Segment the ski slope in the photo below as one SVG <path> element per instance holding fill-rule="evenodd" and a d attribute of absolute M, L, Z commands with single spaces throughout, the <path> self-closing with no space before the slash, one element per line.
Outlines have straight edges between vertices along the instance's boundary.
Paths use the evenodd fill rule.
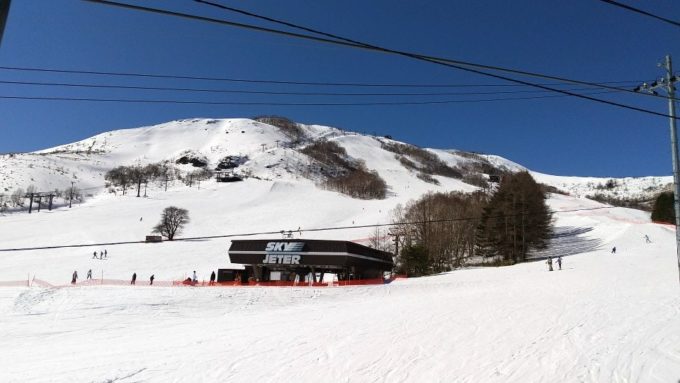
<path fill-rule="evenodd" d="M 452 382 L 669 382 L 680 380 L 680 298 L 672 228 L 650 223 L 647 214 L 626 208 L 576 211 L 557 215 L 557 226 L 592 227 L 586 235 L 603 241 L 597 250 L 565 257 L 562 271 L 548 272 L 542 261 L 508 267 L 465 269 L 426 278 L 399 280 L 388 285 L 339 288 L 297 288 L 100 286 L 51 288 L 0 287 L 1 382 L 148 382 L 211 381 Z M 130 256 L 122 262 L 129 268 L 151 267 L 184 270 L 187 256 L 196 264 L 202 262 L 200 255 L 160 252 Z M 27 265 L 74 263 L 70 255 L 56 254 L 47 259 L 27 253 L 3 259 L 3 266 L 18 269 Z M 599 205 L 588 200 L 554 195 L 549 202 L 554 210 L 588 209 Z M 123 256 L 109 249 L 108 268 Z M 651 245 L 644 242 L 645 233 L 652 239 Z M 610 247 L 617 246 L 617 254 L 610 254 Z M 215 265 L 225 260 L 213 259 Z"/>
<path fill-rule="evenodd" d="M 157 126 L 109 132 L 75 143 L 34 153 L 0 157 L 0 185 L 7 192 L 33 181 L 39 189 L 65 188 L 74 178 L 90 196 L 82 204 L 31 214 L 13 213 L 0 216 L 0 248 L 5 249 L 57 246 L 51 249 L 0 252 L 0 287 L 0 303 L 0 382 L 106 382 L 253 381 L 278 382 L 674 382 L 680 380 L 680 294 L 673 227 L 650 223 L 648 212 L 606 206 L 581 197 L 608 180 L 533 174 L 538 180 L 569 191 L 571 195 L 551 195 L 548 202 L 555 215 L 556 238 L 542 255 L 564 255 L 564 270 L 549 272 L 541 261 L 500 268 L 470 268 L 430 277 L 395 281 L 389 285 L 337 288 L 165 287 L 145 285 L 151 273 L 160 282 L 183 279 L 194 271 L 205 281 L 213 270 L 230 266 L 227 251 L 231 235 L 301 229 L 294 237 L 364 241 L 375 233 L 370 228 L 306 233 L 313 228 L 389 223 L 392 209 L 431 191 L 474 191 L 476 187 L 451 178 L 435 176 L 440 185 L 423 182 L 380 145 L 380 139 L 314 125 L 302 126 L 309 140 L 332 139 L 383 177 L 390 188 L 385 200 L 358 200 L 320 188 L 300 171 L 308 161 L 277 128 L 245 119 L 178 121 Z M 214 164 L 226 155 L 249 156 L 244 168 L 258 177 L 235 183 L 202 182 L 200 188 L 171 183 L 167 191 L 151 183 L 146 198 L 108 193 L 103 186 L 103 173 L 115 166 L 175 159 L 189 150 Z M 161 243 L 64 247 L 58 245 L 142 241 L 157 222 L 164 207 L 172 205 L 188 209 L 191 220 L 181 237 L 222 236 L 226 237 Z M 609 192 L 635 195 L 663 188 L 668 176 L 617 181 L 621 187 Z M 82 281 L 90 268 L 95 278 L 128 281 L 134 271 L 138 285 L 69 286 L 71 275 L 77 269 Z M 472 161 L 452 151 L 430 150 L 451 166 Z M 525 168 L 497 156 L 482 156 L 495 165 L 517 171 Z M 36 279 L 57 287 L 21 287 L 22 281 Z M 107 260 L 92 259 L 93 251 L 108 251 Z M 263 234 L 248 238 L 279 238 L 280 234 Z"/>

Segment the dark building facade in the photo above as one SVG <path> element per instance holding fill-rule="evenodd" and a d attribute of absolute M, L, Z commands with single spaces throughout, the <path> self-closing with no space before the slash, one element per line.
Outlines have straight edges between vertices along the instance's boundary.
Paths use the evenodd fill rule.
<path fill-rule="evenodd" d="M 331 273 L 337 275 L 338 280 L 382 278 L 384 273 L 393 269 L 393 257 L 391 253 L 378 250 L 351 242 L 345 241 L 293 239 L 270 239 L 268 240 L 232 240 L 231 246 L 228 253 L 231 263 L 244 265 L 245 270 L 236 270 L 220 269 L 218 275 L 218 282 L 225 282 L 239 280 L 245 283 L 253 280 L 265 282 L 272 281 L 302 281 L 306 278 L 313 282 L 322 281 L 324 274 Z"/>

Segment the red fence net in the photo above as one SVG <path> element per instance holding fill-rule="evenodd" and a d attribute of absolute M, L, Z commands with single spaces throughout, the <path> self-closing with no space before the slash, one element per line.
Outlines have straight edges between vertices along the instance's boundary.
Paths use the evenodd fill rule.
<path fill-rule="evenodd" d="M 201 281 L 193 282 L 189 280 L 179 281 L 155 281 L 137 279 L 134 283 L 130 280 L 108 279 L 88 279 L 72 284 L 55 284 L 36 278 L 19 281 L 0 281 L 0 287 L 41 287 L 45 288 L 66 287 L 107 286 L 161 287 L 334 287 L 349 286 L 378 285 L 387 284 L 399 279 L 403 279 L 407 276 L 399 275 L 395 275 L 388 279 L 379 278 L 375 279 L 365 279 L 339 280 L 327 282 L 314 282 L 302 281 L 298 282 L 290 281 L 252 281 L 245 283 L 235 282 L 217 282 Z"/>

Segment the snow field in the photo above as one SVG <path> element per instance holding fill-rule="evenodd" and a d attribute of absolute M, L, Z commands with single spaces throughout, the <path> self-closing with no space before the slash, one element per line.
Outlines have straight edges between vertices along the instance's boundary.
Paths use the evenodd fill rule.
<path fill-rule="evenodd" d="M 155 382 L 180 381 L 249 381 L 440 382 L 668 382 L 680 378 L 680 299 L 674 247 L 674 232 L 666 227 L 645 222 L 638 211 L 617 208 L 560 214 L 557 224 L 590 224 L 595 229 L 590 233 L 609 239 L 598 251 L 565 257 L 562 271 L 547 272 L 544 262 L 533 262 L 510 267 L 466 269 L 430 277 L 396 281 L 390 285 L 337 288 L 256 288 L 234 287 L 196 288 L 132 287 L 0 288 L 0 357 L 7 367 L 0 369 L 0 382 L 118 381 Z M 147 258 L 131 257 L 122 263 L 178 263 L 183 257 L 166 255 Z M 561 196 L 550 204 L 577 207 L 585 201 Z M 653 242 L 647 245 L 641 236 L 648 233 Z M 617 246 L 617 254 L 610 254 L 609 247 Z"/>
<path fill-rule="evenodd" d="M 573 196 L 552 195 L 548 202 L 553 211 L 580 210 L 555 214 L 555 227 L 566 232 L 575 227 L 584 231 L 559 245 L 566 254 L 562 271 L 549 272 L 541 261 L 500 268 L 465 269 L 426 278 L 400 280 L 389 285 L 334 288 L 303 288 L 92 286 L 53 288 L 0 287 L 0 382 L 109 382 L 248 381 L 283 382 L 672 382 L 680 380 L 680 302 L 674 228 L 650 223 L 647 212 L 611 207 Z M 60 148 L 94 153 L 7 159 L 0 172 L 5 187 L 13 186 L 5 178 L 23 183 L 34 177 L 39 188 L 68 187 L 74 170 L 82 187 L 101 187 L 102 172 L 114 165 L 159 161 L 192 148 L 214 161 L 231 154 L 249 154 L 251 171 L 269 180 L 250 179 L 236 184 L 202 183 L 200 190 L 177 185 L 164 192 L 153 186 L 147 198 L 96 193 L 83 204 L 50 212 L 10 214 L 0 217 L 0 248 L 143 240 L 158 220 L 163 208 L 172 205 L 188 209 L 192 220 L 181 235 L 189 237 L 369 224 L 389 222 L 390 210 L 428 191 L 473 190 L 468 184 L 438 176 L 441 186 L 424 183 L 402 166 L 371 137 L 342 134 L 337 130 L 319 126 L 302 127 L 314 137 L 332 138 L 383 176 L 392 189 L 383 201 L 356 200 L 315 187 L 312 181 L 280 169 L 284 148 L 276 148 L 276 140 L 287 140 L 277 129 L 245 119 L 180 121 L 151 127 L 109 132 Z M 96 278 L 127 280 L 136 271 L 140 286 L 154 273 L 157 281 L 181 279 L 195 270 L 202 281 L 216 268 L 228 267 L 229 238 L 13 252 L 0 252 L 0 282 L 34 277 L 58 285 L 68 284 L 75 269 L 83 280 L 89 268 Z M 303 238 L 356 239 L 371 237 L 372 229 L 304 233 Z M 566 185 L 579 196 L 587 183 L 605 180 L 546 176 L 545 182 Z M 632 193 L 664 180 L 652 178 L 629 184 Z M 486 156 L 493 162 L 513 169 L 522 167 L 497 156 Z M 451 164 L 464 160 L 448 152 L 434 151 Z M 92 260 L 92 251 L 108 250 L 108 260 Z M 23 178 L 8 173 L 16 164 Z M 65 174 L 53 173 L 57 166 L 69 168 Z"/>

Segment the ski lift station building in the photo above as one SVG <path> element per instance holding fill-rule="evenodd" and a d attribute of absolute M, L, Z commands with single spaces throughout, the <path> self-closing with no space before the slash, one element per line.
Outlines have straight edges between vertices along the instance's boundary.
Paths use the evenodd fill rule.
<path fill-rule="evenodd" d="M 384 273 L 393 269 L 393 254 L 348 241 L 293 239 L 258 239 L 256 240 L 232 240 L 228 253 L 231 263 L 244 265 L 244 270 L 220 269 L 218 273 L 218 282 L 226 282 L 238 279 L 244 283 L 248 282 L 250 278 L 262 282 L 303 280 L 311 278 L 310 282 L 322 281 L 324 274 L 336 274 L 339 280 L 383 278 Z"/>

